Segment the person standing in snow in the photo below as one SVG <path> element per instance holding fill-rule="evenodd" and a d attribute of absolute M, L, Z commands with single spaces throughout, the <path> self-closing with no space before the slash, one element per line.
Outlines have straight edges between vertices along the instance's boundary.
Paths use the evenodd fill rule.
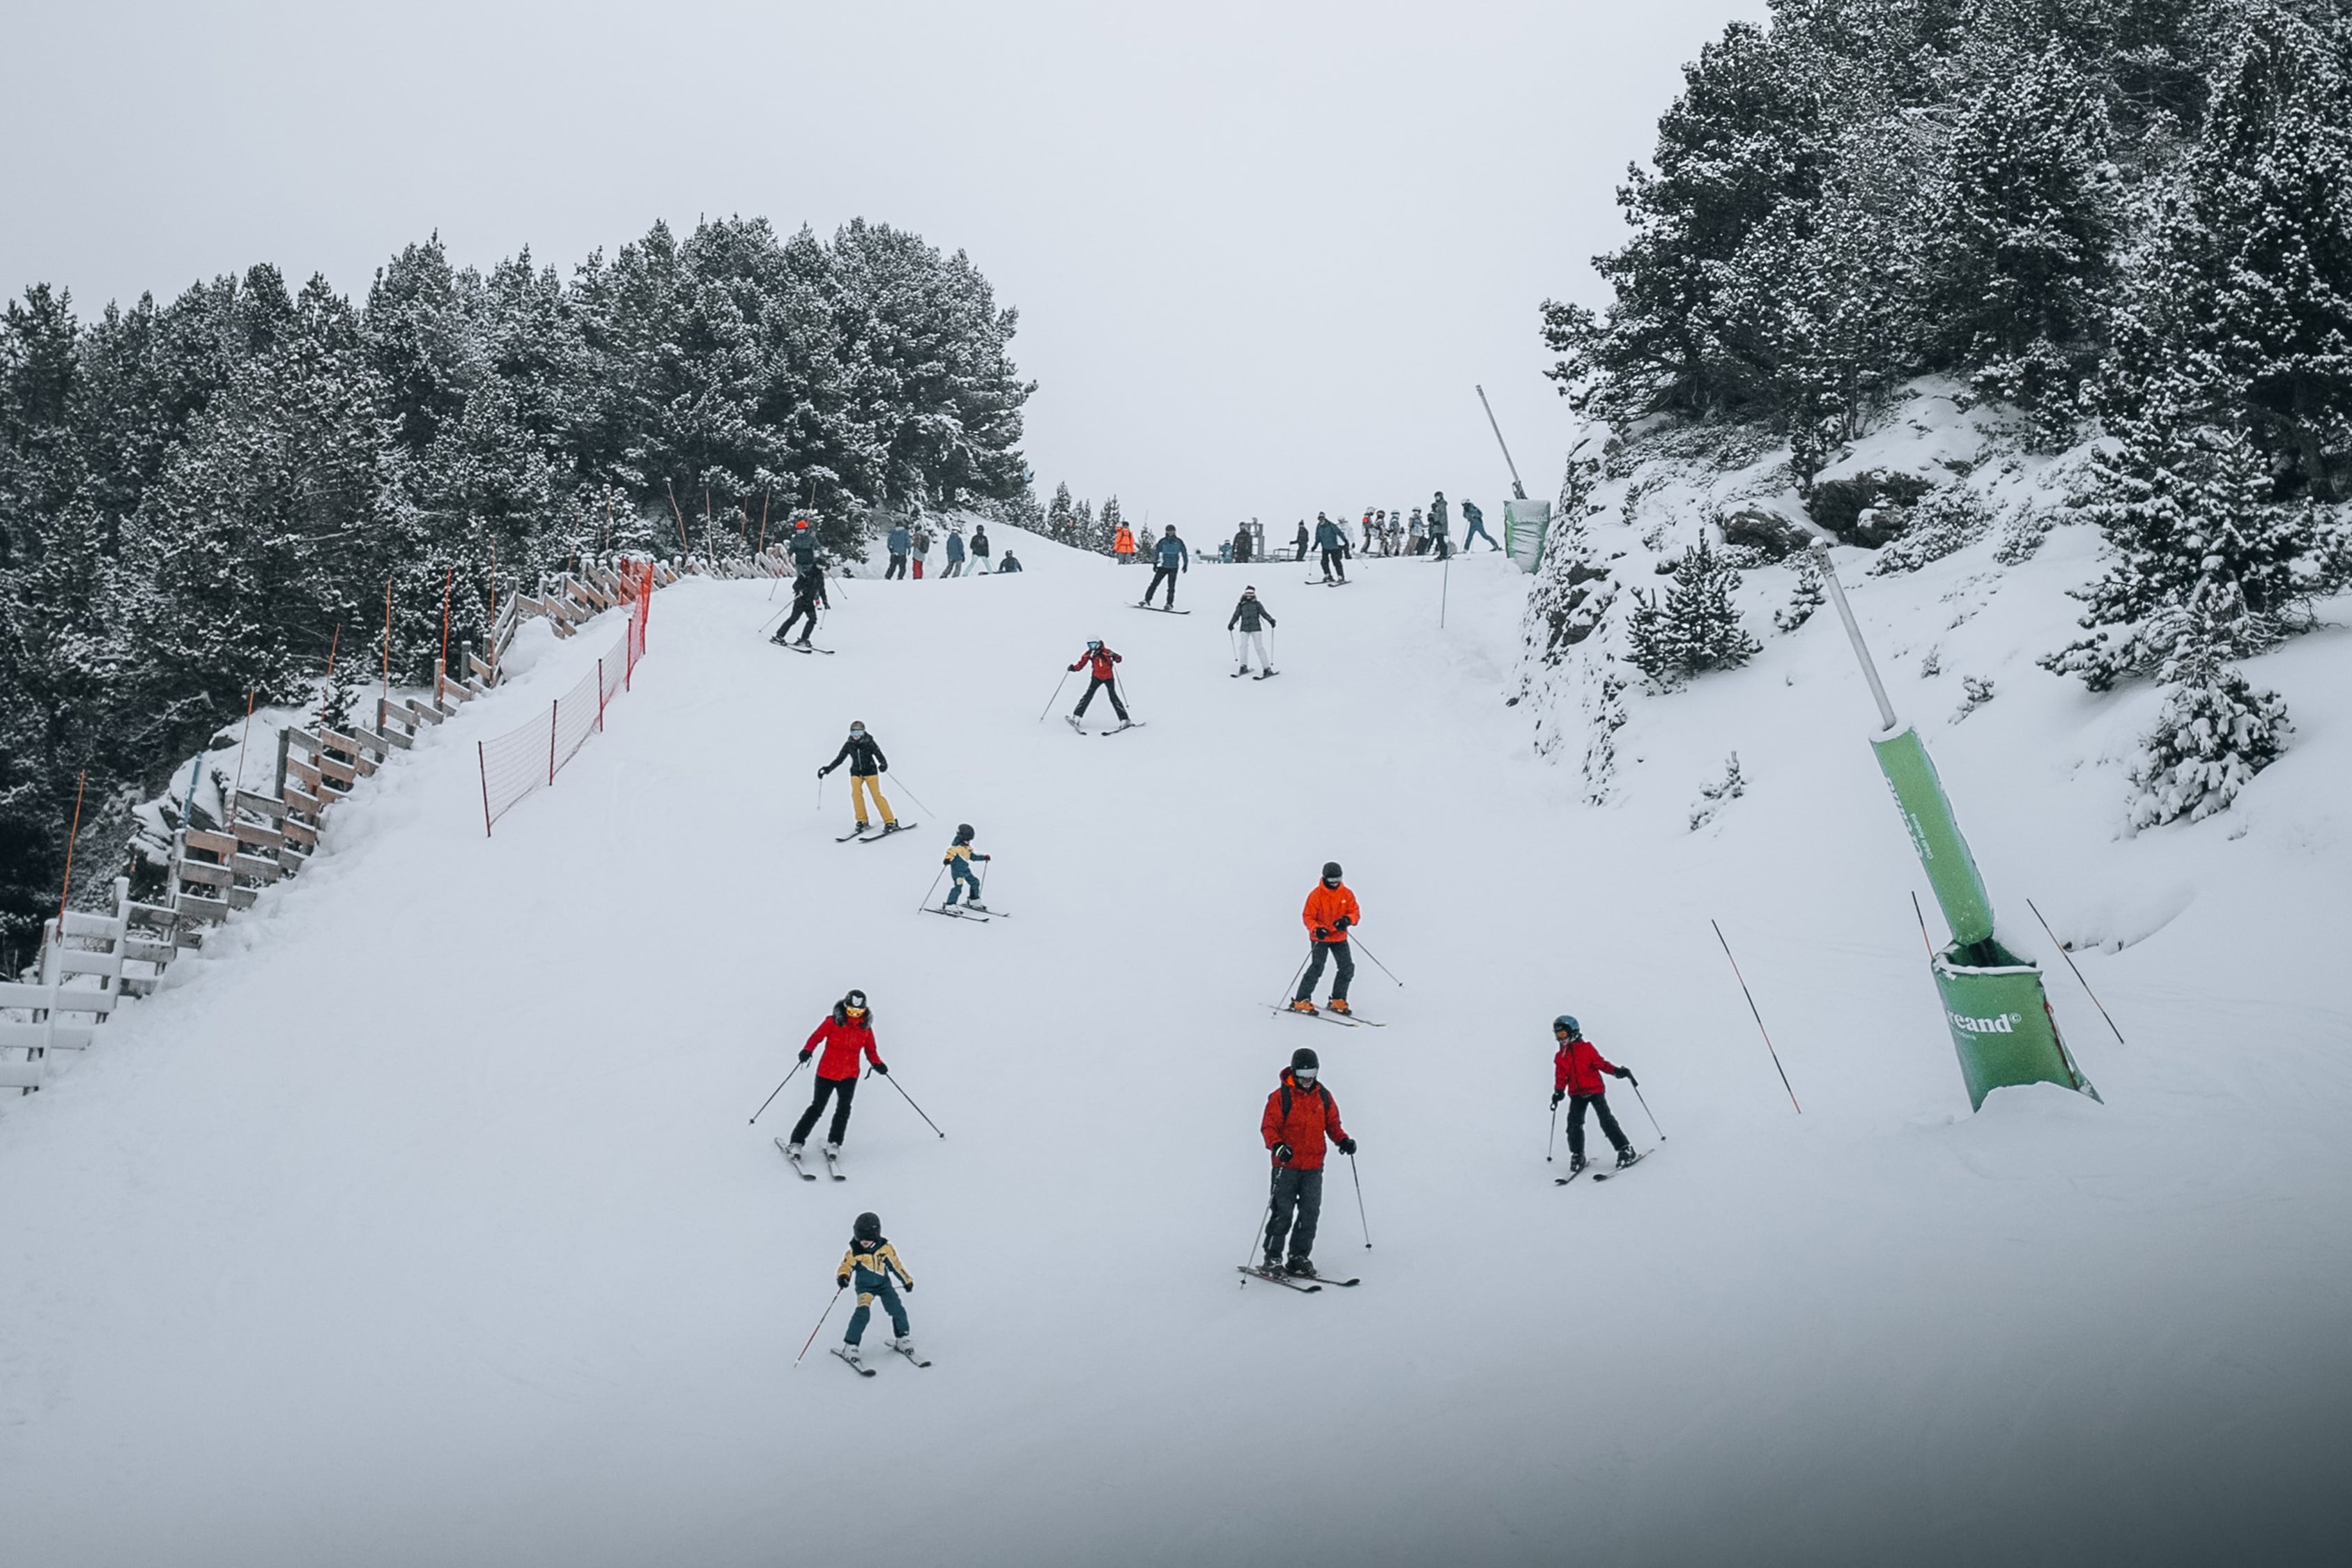
<path fill-rule="evenodd" d="M 971 542 L 971 552 L 975 562 L 974 572 L 979 574 L 987 574 L 991 569 L 991 545 L 983 525 L 976 525 Z"/>
<path fill-rule="evenodd" d="M 959 825 L 955 838 L 942 861 L 951 872 L 950 889 L 944 901 L 947 908 L 954 908 L 968 884 L 971 892 L 970 908 L 985 909 L 980 902 L 981 883 L 972 868 L 973 861 L 986 862 L 992 859 L 991 856 L 975 853 L 971 847 L 976 831 L 971 824 Z"/>
<path fill-rule="evenodd" d="M 1352 1156 L 1359 1144 L 1344 1129 L 1336 1100 L 1319 1082 L 1319 1061 L 1312 1048 L 1299 1047 L 1269 1098 L 1261 1117 L 1261 1135 L 1272 1159 L 1269 1215 L 1263 1244 L 1263 1270 L 1312 1278 L 1317 1271 L 1310 1258 L 1318 1226 L 1322 1176 L 1328 1143 Z"/>
<path fill-rule="evenodd" d="M 1244 523 L 1237 530 L 1232 541 L 1232 560 L 1236 563 L 1248 563 L 1252 558 L 1253 549 L 1253 536 L 1247 524 Z"/>
<path fill-rule="evenodd" d="M 1435 492 L 1428 514 L 1427 525 L 1433 553 L 1441 561 L 1450 558 L 1449 523 L 1446 500 L 1441 490 Z"/>
<path fill-rule="evenodd" d="M 1024 570 L 1013 552 L 1009 547 L 997 569 L 998 574 L 1016 574 Z"/>
<path fill-rule="evenodd" d="M 1427 546 L 1426 524 L 1421 509 L 1416 507 L 1412 510 L 1408 525 L 1409 541 L 1408 554 L 1416 557 L 1425 552 Z"/>
<path fill-rule="evenodd" d="M 1584 1152 L 1584 1123 L 1588 1109 L 1597 1113 L 1600 1128 L 1616 1151 L 1619 1168 L 1632 1164 L 1637 1157 L 1607 1104 L 1602 1074 L 1638 1083 L 1629 1069 L 1606 1061 L 1592 1044 L 1582 1037 L 1578 1019 L 1565 1014 L 1555 1020 L 1554 1032 L 1559 1047 L 1555 1058 L 1555 1088 L 1550 1102 L 1555 1110 L 1565 1097 L 1570 1103 L 1568 1128 L 1571 1176 L 1588 1165 Z"/>
<path fill-rule="evenodd" d="M 830 607 L 824 593 L 825 582 L 823 566 L 813 558 L 795 578 L 791 610 L 783 623 L 772 637 L 772 641 L 781 646 L 792 641 L 790 635 L 794 625 L 805 618 L 806 624 L 796 645 L 806 648 L 816 625 L 818 606 Z"/>
<path fill-rule="evenodd" d="M 912 573 L 913 580 L 922 580 L 931 544 L 931 538 L 926 527 L 919 521 L 911 535 L 913 557 Z"/>
<path fill-rule="evenodd" d="M 1081 658 L 1067 668 L 1072 673 L 1084 667 L 1090 667 L 1091 679 L 1067 721 L 1075 729 L 1079 727 L 1083 716 L 1097 691 L 1105 691 L 1115 712 L 1123 724 L 1130 721 L 1116 685 L 1116 666 L 1124 659 L 1098 639 L 1090 639 Z"/>
<path fill-rule="evenodd" d="M 789 553 L 797 572 L 804 572 L 816 563 L 817 540 L 811 520 L 801 516 L 793 521 L 788 538 Z"/>
<path fill-rule="evenodd" d="M 1150 606 L 1153 596 L 1163 581 L 1168 584 L 1167 609 L 1174 610 L 1178 573 L 1189 571 L 1189 552 L 1173 525 L 1166 525 L 1162 538 L 1155 547 L 1154 572 L 1142 601 L 1143 606 Z"/>
<path fill-rule="evenodd" d="M 1298 524 L 1296 538 L 1297 559 L 1301 564 L 1305 562 L 1310 544 L 1310 535 L 1307 524 L 1302 518 Z"/>
<path fill-rule="evenodd" d="M 1345 532 L 1324 514 L 1319 513 L 1315 544 L 1320 550 L 1324 583 L 1328 584 L 1336 581 L 1344 583 L 1346 579 L 1344 558 L 1347 543 Z"/>
<path fill-rule="evenodd" d="M 1251 653 L 1256 654 L 1262 679 L 1276 673 L 1271 664 L 1263 628 L 1279 625 L 1258 599 L 1254 585 L 1246 585 L 1228 623 L 1229 633 L 1239 627 L 1237 649 L 1238 666 L 1233 676 L 1237 678 L 1249 672 Z"/>
<path fill-rule="evenodd" d="M 1360 910 L 1353 892 L 1343 884 L 1341 868 L 1337 861 L 1325 863 L 1318 885 L 1309 892 L 1302 910 L 1302 921 L 1310 932 L 1310 957 L 1289 1010 L 1309 1014 L 1318 1012 L 1311 999 L 1328 957 L 1336 965 L 1335 978 L 1327 1005 L 1332 1012 L 1344 1016 L 1351 1011 L 1346 996 L 1355 971 L 1348 931 L 1360 922 Z"/>
<path fill-rule="evenodd" d="M 872 1063 L 875 1070 L 887 1076 L 888 1069 L 878 1055 L 866 994 L 853 988 L 815 1028 L 797 1056 L 803 1065 L 821 1048 L 812 1101 L 793 1126 L 787 1150 L 788 1157 L 798 1159 L 806 1139 L 831 1100 L 835 1106 L 824 1152 L 828 1160 L 837 1156 L 845 1134 L 857 1086 L 860 1057 Z"/>
<path fill-rule="evenodd" d="M 895 1330 L 887 1348 L 914 1358 L 908 1317 L 891 1278 L 894 1274 L 910 1294 L 914 1283 L 891 1243 L 883 1235 L 878 1215 L 868 1211 L 856 1216 L 852 1239 L 836 1271 L 837 1289 L 847 1289 L 854 1284 L 858 1291 L 857 1305 L 848 1322 L 844 1346 L 835 1353 L 862 1370 L 859 1344 L 871 1318 L 872 1302 L 879 1297 Z"/>
<path fill-rule="evenodd" d="M 862 721 L 853 720 L 848 735 L 834 761 L 816 771 L 821 779 L 847 761 L 852 770 L 851 795 L 857 833 L 868 828 L 866 796 L 870 795 L 874 807 L 883 816 L 885 835 L 900 830 L 892 808 L 879 789 L 878 777 L 888 766 L 877 741 L 866 730 Z"/>
<path fill-rule="evenodd" d="M 966 557 L 966 548 L 960 523 L 951 524 L 946 542 L 946 569 L 942 574 L 943 578 L 953 578 L 962 574 Z"/>
<path fill-rule="evenodd" d="M 1123 565 L 1132 563 L 1136 557 L 1137 547 L 1133 533 L 1123 521 L 1113 535 L 1112 552 L 1118 563 Z"/>
<path fill-rule="evenodd" d="M 908 559 L 911 545 L 911 536 L 906 523 L 895 521 L 885 541 L 889 560 L 885 574 L 886 581 L 894 578 L 905 579 L 908 570 Z"/>
<path fill-rule="evenodd" d="M 1474 501 L 1465 499 L 1460 505 L 1465 526 L 1465 536 L 1462 548 L 1466 553 L 1475 539 L 1485 538 L 1493 549 L 1499 552 L 1503 547 L 1484 529 L 1482 511 Z"/>
<path fill-rule="evenodd" d="M 1361 523 L 1361 552 L 1367 558 L 1372 553 L 1375 525 L 1373 509 L 1367 509 L 1363 514 Z"/>

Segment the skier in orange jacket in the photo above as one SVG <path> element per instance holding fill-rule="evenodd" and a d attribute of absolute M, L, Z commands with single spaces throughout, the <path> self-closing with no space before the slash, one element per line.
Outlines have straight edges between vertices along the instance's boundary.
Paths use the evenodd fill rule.
<path fill-rule="evenodd" d="M 1302 911 L 1302 921 L 1310 932 L 1311 955 L 1290 1008 L 1296 1012 L 1313 1014 L 1318 1011 L 1311 999 L 1328 957 L 1336 963 L 1336 973 L 1328 1004 L 1331 1011 L 1345 1016 L 1351 1010 L 1346 997 L 1355 968 L 1348 937 L 1349 931 L 1360 922 L 1360 911 L 1355 895 L 1343 884 L 1341 866 L 1337 861 L 1325 863 L 1320 881 L 1307 897 Z"/>
<path fill-rule="evenodd" d="M 1122 565 L 1131 563 L 1136 556 L 1137 546 L 1133 532 L 1123 522 L 1115 532 L 1112 549 L 1118 563 Z"/>

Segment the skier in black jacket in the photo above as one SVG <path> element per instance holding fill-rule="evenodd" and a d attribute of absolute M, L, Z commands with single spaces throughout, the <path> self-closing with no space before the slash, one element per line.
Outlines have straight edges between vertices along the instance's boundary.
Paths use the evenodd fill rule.
<path fill-rule="evenodd" d="M 833 762 L 816 770 L 822 779 L 847 760 L 852 773 L 851 795 L 857 829 L 862 832 L 869 826 L 866 796 L 870 794 L 874 806 L 883 816 L 885 835 L 901 830 L 892 808 L 878 788 L 878 775 L 888 768 L 876 739 L 867 731 L 862 721 L 853 721 L 847 737 Z"/>
<path fill-rule="evenodd" d="M 1276 673 L 1271 665 L 1262 628 L 1279 625 L 1257 597 L 1254 585 L 1246 585 L 1228 624 L 1229 633 L 1238 626 L 1240 633 L 1237 647 L 1238 666 L 1233 676 L 1236 678 L 1248 673 L 1250 652 L 1255 648 L 1261 672 L 1258 679 Z"/>
<path fill-rule="evenodd" d="M 780 646 L 793 640 L 790 635 L 793 626 L 804 618 L 806 623 L 796 645 L 806 648 L 817 623 L 817 610 L 820 606 L 830 608 L 824 593 L 825 582 L 823 565 L 813 558 L 795 578 L 791 612 L 771 640 Z"/>

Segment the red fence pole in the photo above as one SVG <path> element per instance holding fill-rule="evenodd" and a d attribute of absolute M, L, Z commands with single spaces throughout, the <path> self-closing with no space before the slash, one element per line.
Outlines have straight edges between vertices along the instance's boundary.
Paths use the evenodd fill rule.
<path fill-rule="evenodd" d="M 480 769 L 485 817 L 486 837 L 491 836 L 491 814 L 488 790 L 486 756 L 482 742 L 478 742 L 478 765 Z"/>

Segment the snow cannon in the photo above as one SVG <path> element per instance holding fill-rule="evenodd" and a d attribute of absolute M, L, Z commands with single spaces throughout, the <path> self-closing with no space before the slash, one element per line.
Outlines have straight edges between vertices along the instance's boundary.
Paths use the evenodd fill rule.
<path fill-rule="evenodd" d="M 1816 543 L 1822 576 L 1875 701 L 1883 728 L 1870 742 L 1951 934 L 1949 944 L 1931 956 L 1930 968 L 1973 1110 L 1994 1088 L 2038 1082 L 2054 1082 L 2099 1099 L 2066 1049 L 2050 1006 L 2039 965 L 2005 947 L 1997 938 L 1991 900 L 1931 758 L 1915 728 L 1897 720 L 1823 544 Z"/>

